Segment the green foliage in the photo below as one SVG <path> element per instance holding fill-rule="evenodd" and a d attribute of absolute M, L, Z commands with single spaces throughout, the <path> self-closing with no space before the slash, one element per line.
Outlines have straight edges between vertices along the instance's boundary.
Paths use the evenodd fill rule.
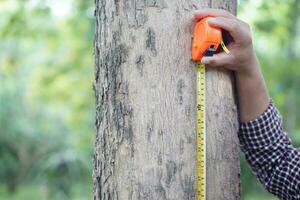
<path fill-rule="evenodd" d="M 1 161 L 0 166 L 0 179 L 5 181 L 7 183 L 10 190 L 14 191 L 18 185 L 24 180 L 26 180 L 28 174 L 34 169 L 38 168 L 38 162 L 44 159 L 51 154 L 59 151 L 65 147 L 65 143 L 59 139 L 60 137 L 59 133 L 65 131 L 60 119 L 55 117 L 49 112 L 47 112 L 41 108 L 39 109 L 28 106 L 24 101 L 22 91 L 18 91 L 18 87 L 16 85 L 12 88 L 6 88 L 6 81 L 2 79 L 2 89 L 0 93 L 0 103 L 1 101 L 0 116 L 1 131 L 0 138 L 0 157 Z"/>

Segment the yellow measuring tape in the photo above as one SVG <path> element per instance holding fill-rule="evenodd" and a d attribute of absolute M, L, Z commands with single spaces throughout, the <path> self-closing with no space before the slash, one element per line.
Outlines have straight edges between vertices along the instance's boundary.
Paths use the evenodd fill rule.
<path fill-rule="evenodd" d="M 197 109 L 197 164 L 196 195 L 196 199 L 199 200 L 206 200 L 206 131 L 205 108 L 205 88 L 206 90 L 205 81 L 205 64 L 204 66 L 200 61 L 196 62 L 197 76 L 197 93 L 196 97 Z M 229 52 L 223 41 L 220 44 L 224 51 L 224 52 L 228 54 Z"/>
<path fill-rule="evenodd" d="M 206 198 L 206 146 L 205 125 L 205 66 L 200 62 L 196 62 L 197 76 L 197 98 L 196 96 L 197 102 L 197 180 L 196 185 L 197 189 L 196 193 L 197 197 L 197 200 L 205 200 Z"/>

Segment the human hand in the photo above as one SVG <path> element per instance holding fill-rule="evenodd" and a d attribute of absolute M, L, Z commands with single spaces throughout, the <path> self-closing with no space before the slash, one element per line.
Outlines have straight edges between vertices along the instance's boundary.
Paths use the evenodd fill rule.
<path fill-rule="evenodd" d="M 203 9 L 194 12 L 194 21 L 196 22 L 205 17 L 210 16 L 216 17 L 208 20 L 208 23 L 213 26 L 222 28 L 229 33 L 233 40 L 227 46 L 230 52 L 229 54 L 222 52 L 215 54 L 211 57 L 202 57 L 201 63 L 205 64 L 212 67 L 224 67 L 231 70 L 236 71 L 236 73 L 246 75 L 251 75 L 255 70 L 256 72 L 258 67 L 258 63 L 253 47 L 250 26 L 246 23 L 240 20 L 230 13 L 224 10 L 212 9 Z"/>

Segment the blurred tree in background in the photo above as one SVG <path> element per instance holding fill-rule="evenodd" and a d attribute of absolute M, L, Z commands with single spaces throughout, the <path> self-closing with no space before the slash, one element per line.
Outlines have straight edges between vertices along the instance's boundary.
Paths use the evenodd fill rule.
<path fill-rule="evenodd" d="M 262 69 L 269 91 L 270 95 L 277 106 L 283 118 L 284 127 L 292 139 L 295 146 L 300 146 L 300 56 L 300 39 L 299 35 L 300 11 L 300 1 L 296 0 L 288 0 L 284 1 L 276 0 L 265 1 L 261 0 L 244 0 L 240 2 L 238 17 L 251 24 L 253 35 L 254 45 L 260 61 Z M 242 193 L 243 199 L 249 200 L 270 199 L 276 199 L 271 195 L 264 192 L 261 186 L 257 184 L 257 181 L 246 164 L 244 159 L 242 159 Z"/>
<path fill-rule="evenodd" d="M 93 8 L 93 1 L 79 0 L 1 0 L 0 5 L 0 134 L 0 199 L 20 200 L 51 199 L 91 199 L 92 190 L 91 175 L 91 160 L 94 132 L 93 128 L 94 116 L 94 103 L 92 90 L 93 74 L 93 50 L 92 43 L 94 31 Z M 292 138 L 295 145 L 300 146 L 300 51 L 299 22 L 300 0 L 288 0 L 284 1 L 276 0 L 265 1 L 261 0 L 241 0 L 239 4 L 239 17 L 252 25 L 255 48 L 259 56 L 263 71 L 271 96 L 283 116 L 285 128 Z M 246 200 L 266 200 L 277 199 L 264 191 L 242 158 L 242 197 Z"/>
<path fill-rule="evenodd" d="M 0 199 L 90 199 L 92 194 L 91 171 L 91 160 L 94 132 L 93 128 L 94 116 L 92 85 L 93 79 L 93 56 L 92 43 L 94 30 L 93 9 L 93 2 L 82 0 L 66 0 L 62 1 L 56 0 L 2 0 L 0 4 L 0 106 Z"/>

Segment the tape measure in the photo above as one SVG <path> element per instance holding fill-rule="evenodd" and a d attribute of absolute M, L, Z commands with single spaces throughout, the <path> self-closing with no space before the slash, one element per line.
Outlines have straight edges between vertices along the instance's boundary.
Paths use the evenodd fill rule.
<path fill-rule="evenodd" d="M 197 62 L 196 64 L 197 76 L 197 94 L 196 98 L 197 104 L 197 180 L 196 184 L 197 192 L 196 190 L 197 200 L 205 200 L 206 198 L 206 145 L 205 124 L 205 67 L 201 62 Z"/>
<path fill-rule="evenodd" d="M 219 46 L 220 44 L 226 53 L 229 53 L 229 51 L 226 47 L 222 39 L 222 33 L 220 28 L 210 26 L 207 20 L 211 17 L 206 17 L 197 22 L 195 26 L 193 35 L 192 52 L 192 57 L 195 62 L 196 60 L 197 82 L 196 108 L 197 110 L 197 163 L 196 182 L 196 200 L 206 200 L 206 131 L 205 108 L 205 67 L 200 61 L 203 56 L 212 56 Z"/>

